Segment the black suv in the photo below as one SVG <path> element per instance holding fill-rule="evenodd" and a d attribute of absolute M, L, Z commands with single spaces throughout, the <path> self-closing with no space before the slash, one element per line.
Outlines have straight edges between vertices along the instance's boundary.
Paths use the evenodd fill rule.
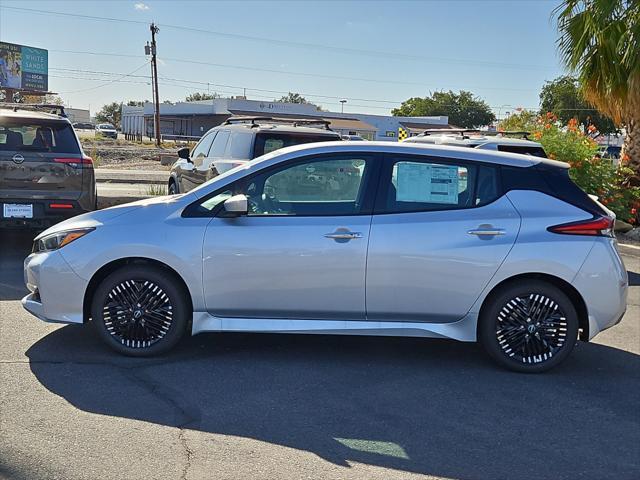
<path fill-rule="evenodd" d="M 191 152 L 186 148 L 178 150 L 179 160 L 172 165 L 168 186 L 168 193 L 173 194 L 186 192 L 228 170 L 274 150 L 290 146 L 315 142 L 338 141 L 342 139 L 340 134 L 329 129 L 330 122 L 324 120 L 306 119 L 279 119 L 268 117 L 232 117 L 222 124 L 208 131 L 200 140 Z"/>
<path fill-rule="evenodd" d="M 46 228 L 64 219 L 95 209 L 97 199 L 95 178 L 92 159 L 84 154 L 71 124 L 64 114 L 64 107 L 53 105 L 0 104 L 0 227 L 19 227 Z"/>

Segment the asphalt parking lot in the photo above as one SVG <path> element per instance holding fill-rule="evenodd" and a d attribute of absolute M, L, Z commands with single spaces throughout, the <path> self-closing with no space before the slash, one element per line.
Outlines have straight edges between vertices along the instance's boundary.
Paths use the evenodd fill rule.
<path fill-rule="evenodd" d="M 23 311 L 18 300 L 25 292 L 22 279 L 22 260 L 30 248 L 30 235 L 0 233 L 0 477 L 15 479 L 326 479 L 376 479 L 439 478 L 464 479 L 640 479 L 640 259 L 624 256 L 632 287 L 627 314 L 620 325 L 601 334 L 592 344 L 579 343 L 571 357 L 557 369 L 542 375 L 521 375 L 499 369 L 474 345 L 442 340 L 245 334 L 206 334 L 185 340 L 175 352 L 163 358 L 139 360 L 116 356 L 99 342 L 89 326 L 46 325 Z"/>

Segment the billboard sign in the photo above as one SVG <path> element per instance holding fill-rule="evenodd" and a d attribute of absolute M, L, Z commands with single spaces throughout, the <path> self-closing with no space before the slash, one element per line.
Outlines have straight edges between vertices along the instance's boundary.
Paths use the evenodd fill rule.
<path fill-rule="evenodd" d="M 36 48 L 3 42 L 0 42 L 0 88 L 7 88 L 30 91 L 48 91 L 48 51 L 44 49 Z"/>

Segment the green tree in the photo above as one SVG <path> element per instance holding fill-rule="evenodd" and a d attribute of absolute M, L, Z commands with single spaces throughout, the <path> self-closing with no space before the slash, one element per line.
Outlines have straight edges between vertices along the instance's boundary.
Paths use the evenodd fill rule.
<path fill-rule="evenodd" d="M 622 158 L 634 172 L 630 184 L 640 185 L 640 0 L 565 0 L 553 12 L 557 17 L 560 36 L 558 44 L 563 61 L 570 71 L 576 73 L 585 99 L 606 115 L 612 118 L 617 125 L 624 126 L 627 135 L 623 147 Z"/>
<path fill-rule="evenodd" d="M 203 93 L 198 92 L 190 94 L 185 98 L 185 101 L 190 102 L 194 101 L 211 100 L 217 98 L 219 98 L 219 95 L 215 93 L 212 94 L 208 93 Z"/>
<path fill-rule="evenodd" d="M 550 112 L 554 113 L 562 123 L 567 124 L 571 118 L 576 118 L 582 127 L 583 132 L 586 132 L 590 125 L 594 125 L 600 133 L 605 134 L 614 133 L 618 131 L 612 119 L 602 114 L 589 103 L 584 98 L 580 90 L 580 85 L 577 78 L 568 75 L 559 77 L 551 81 L 547 81 L 543 87 L 540 94 L 540 113 L 543 114 Z"/>
<path fill-rule="evenodd" d="M 116 102 L 112 102 L 112 103 L 104 105 L 101 110 L 97 113 L 95 117 L 97 122 L 102 123 L 109 123 L 113 125 L 117 128 L 121 127 L 120 126 L 121 114 L 121 103 Z"/>
<path fill-rule="evenodd" d="M 489 124 L 495 121 L 495 116 L 488 104 L 470 92 L 466 91 L 455 92 L 449 91 L 447 92 L 435 92 L 426 98 L 414 97 L 409 99 L 402 103 L 400 107 L 392 110 L 392 115 L 397 116 L 448 116 L 450 124 L 465 128 L 475 128 Z"/>
<path fill-rule="evenodd" d="M 278 100 L 273 100 L 277 102 L 291 103 L 302 104 L 306 104 L 310 103 L 309 101 L 298 93 L 289 92 L 287 95 L 283 96 Z"/>
<path fill-rule="evenodd" d="M 524 109 L 516 113 L 511 114 L 499 123 L 499 130 L 506 131 L 523 131 L 532 132 L 537 127 L 536 123 L 538 119 L 538 116 L 536 112 Z"/>

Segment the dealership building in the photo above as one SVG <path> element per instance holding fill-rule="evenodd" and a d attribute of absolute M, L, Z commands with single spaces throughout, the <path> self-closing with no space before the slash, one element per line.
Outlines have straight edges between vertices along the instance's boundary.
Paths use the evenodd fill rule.
<path fill-rule="evenodd" d="M 251 100 L 241 97 L 235 98 L 218 98 L 209 100 L 160 105 L 160 133 L 163 138 L 192 137 L 201 137 L 206 131 L 222 123 L 232 116 L 267 117 L 280 118 L 315 119 L 328 121 L 331 129 L 343 135 L 358 135 L 367 140 L 398 141 L 398 137 L 418 135 L 428 129 L 450 129 L 447 116 L 420 117 L 398 117 L 394 116 L 320 111 L 315 105 Z M 154 104 L 146 103 L 143 107 L 122 105 L 122 133 L 134 136 L 153 136 L 154 128 Z"/>

